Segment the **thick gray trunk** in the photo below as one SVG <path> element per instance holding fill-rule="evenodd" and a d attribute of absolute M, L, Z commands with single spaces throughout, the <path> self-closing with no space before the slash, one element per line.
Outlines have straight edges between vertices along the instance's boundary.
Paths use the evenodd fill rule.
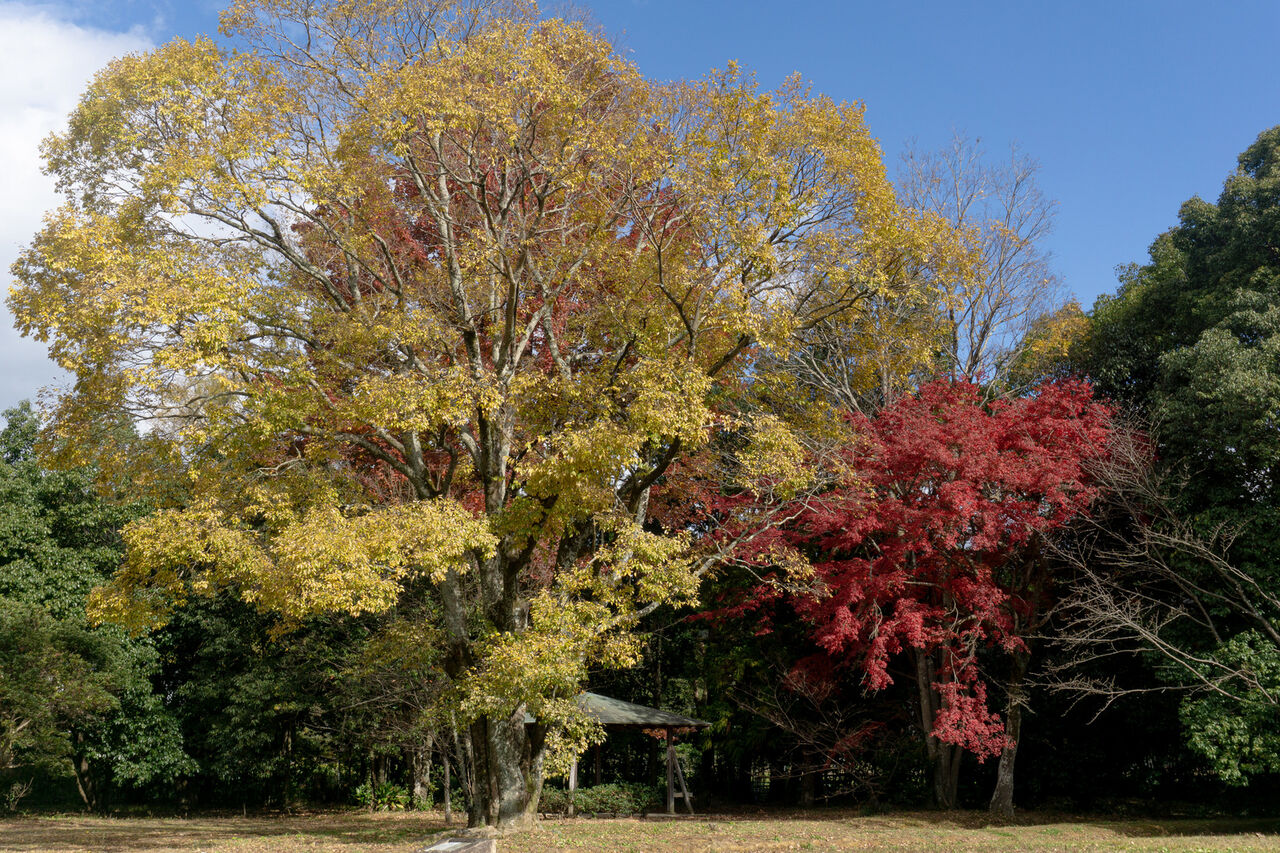
<path fill-rule="evenodd" d="M 426 745 L 419 745 L 411 748 L 410 760 L 412 777 L 412 788 L 411 795 L 413 808 L 421 810 L 428 809 L 433 805 L 430 790 L 431 760 L 432 754 L 432 744 L 429 740 Z"/>
<path fill-rule="evenodd" d="M 469 811 L 469 820 L 472 826 L 483 825 L 504 828 L 527 826 L 535 820 L 543 779 L 544 734 L 540 726 L 525 726 L 523 707 L 508 718 L 486 718 L 478 721 L 471 727 L 476 779 L 475 801 Z"/>
<path fill-rule="evenodd" d="M 456 749 L 467 797 L 469 826 L 513 827 L 526 824 L 534 820 L 542 783 L 542 768 L 545 734 L 540 726 L 526 726 L 523 705 L 506 718 L 485 717 L 454 733 L 459 742 Z M 511 596 L 520 563 L 511 563 L 500 553 L 488 559 L 475 559 L 486 610 L 492 625 L 499 630 L 519 632 L 528 627 L 524 615 Z M 454 679 L 462 678 L 475 662 L 460 577 L 451 571 L 440 586 L 444 610 L 446 630 L 450 636 L 451 648 L 445 664 L 446 672 Z"/>
<path fill-rule="evenodd" d="M 469 825 L 507 828 L 533 822 L 542 787 L 545 732 L 539 725 L 525 726 L 523 704 L 506 717 L 490 716 L 473 721 L 461 735 L 463 743 L 458 757 L 467 787 Z M 445 625 L 451 648 L 444 667 L 451 678 L 462 679 L 476 664 L 472 621 L 477 611 L 487 619 L 488 627 L 501 633 L 520 633 L 528 629 L 528 603 L 521 598 L 519 580 L 538 541 L 532 530 L 529 536 L 506 534 L 492 554 L 472 553 L 473 574 L 479 590 L 464 582 L 460 573 L 450 571 L 439 586 Z M 508 465 L 515 418 L 510 407 L 503 407 L 491 420 L 482 413 L 477 422 L 472 460 L 483 486 L 486 515 L 497 518 L 507 509 Z M 477 351 L 472 352 L 474 364 L 481 365 Z M 565 552 L 564 541 L 557 553 Z"/>

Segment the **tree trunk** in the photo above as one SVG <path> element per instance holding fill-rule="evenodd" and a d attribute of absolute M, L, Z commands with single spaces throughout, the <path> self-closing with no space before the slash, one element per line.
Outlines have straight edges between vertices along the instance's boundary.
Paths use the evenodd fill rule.
<path fill-rule="evenodd" d="M 281 784 L 281 806 L 286 814 L 290 814 L 294 798 L 294 763 L 293 746 L 294 724 L 289 722 L 284 731 L 282 746 L 282 755 L 284 759 L 285 772 Z"/>
<path fill-rule="evenodd" d="M 74 752 L 71 759 L 78 791 L 87 809 L 96 813 L 106 813 L 106 785 L 101 783 L 83 749 L 85 739 L 82 733 L 76 731 L 73 735 Z"/>
<path fill-rule="evenodd" d="M 989 807 L 991 814 L 1008 819 L 1014 817 L 1014 769 L 1021 728 L 1022 714 L 1026 699 L 1025 677 L 1029 664 L 1029 654 L 1024 651 L 1013 654 L 1013 666 L 1007 693 L 1006 724 L 1006 743 L 1001 753 L 997 774 L 997 781 Z"/>
<path fill-rule="evenodd" d="M 962 754 L 960 747 L 940 741 L 933 734 L 934 721 L 940 708 L 940 696 L 933 686 L 936 677 L 937 667 L 932 654 L 921 650 L 914 650 L 921 724 L 925 739 L 927 755 L 931 766 L 933 804 L 937 808 L 950 810 L 956 808 L 960 765 Z"/>
<path fill-rule="evenodd" d="M 451 770 L 449 756 L 447 750 L 442 750 L 441 754 L 443 769 L 443 797 L 444 819 L 446 826 L 451 826 L 452 820 Z"/>
<path fill-rule="evenodd" d="M 468 786 L 468 822 L 471 827 L 488 826 L 506 829 L 533 823 L 543 783 L 543 760 L 545 749 L 545 729 L 539 725 L 526 725 L 523 704 L 506 717 L 488 716 L 473 721 L 462 734 L 462 750 L 458 751 Z M 476 557 L 475 564 L 489 624 L 502 632 L 520 633 L 527 629 L 528 607 L 516 595 L 519 572 L 528 562 L 531 545 L 515 556 L 504 546 L 491 558 Z M 459 680 L 476 664 L 460 577 L 451 571 L 440 585 L 445 626 L 452 647 L 445 663 L 446 673 Z M 501 507 L 501 488 L 491 494 L 490 484 L 486 486 L 486 505 L 492 512 Z"/>
<path fill-rule="evenodd" d="M 475 803 L 469 811 L 469 821 L 472 826 L 486 825 L 504 829 L 526 826 L 534 823 L 543 780 L 542 764 L 545 750 L 545 732 L 541 726 L 525 724 L 523 706 L 508 718 L 482 718 L 471 726 L 475 780 Z"/>
<path fill-rule="evenodd" d="M 819 777 L 819 771 L 811 766 L 802 770 L 800 790 L 800 805 L 804 808 L 810 808 L 814 807 L 817 797 Z"/>
<path fill-rule="evenodd" d="M 431 762 L 433 747 L 433 741 L 429 740 L 424 744 L 419 744 L 410 748 L 410 760 L 412 780 L 412 786 L 411 795 L 413 808 L 419 810 L 428 809 L 432 806 L 430 786 Z"/>

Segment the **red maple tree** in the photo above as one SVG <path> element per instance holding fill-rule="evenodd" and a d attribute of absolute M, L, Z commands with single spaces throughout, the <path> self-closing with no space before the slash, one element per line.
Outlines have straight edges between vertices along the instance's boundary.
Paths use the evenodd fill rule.
<path fill-rule="evenodd" d="M 780 535 L 810 558 L 815 574 L 811 593 L 783 592 L 780 584 L 763 584 L 730 612 L 756 611 L 767 627 L 771 605 L 785 600 L 812 628 L 820 653 L 797 664 L 797 669 L 841 678 L 856 670 L 866 690 L 879 691 L 893 682 L 889 664 L 908 655 L 918 685 L 920 718 L 934 766 L 934 796 L 940 806 L 953 806 L 961 749 L 985 759 L 1013 747 L 1001 715 L 988 706 L 988 687 L 978 667 L 979 650 L 997 648 L 1010 654 L 1024 673 L 1028 650 L 1024 635 L 1040 618 L 1051 595 L 1052 579 L 1036 545 L 1041 537 L 1087 511 L 1097 491 L 1088 474 L 1090 460 L 1106 452 L 1112 419 L 1111 409 L 1094 399 L 1090 385 L 1079 381 L 1047 382 L 1018 399 L 986 401 L 979 386 L 940 379 L 886 406 L 874 416 L 849 415 L 860 442 L 845 448 L 841 462 L 852 474 L 847 483 L 815 498 Z"/>

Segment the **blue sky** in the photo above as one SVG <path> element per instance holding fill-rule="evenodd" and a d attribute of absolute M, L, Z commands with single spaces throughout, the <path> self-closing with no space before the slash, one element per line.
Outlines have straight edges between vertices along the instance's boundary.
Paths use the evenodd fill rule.
<path fill-rule="evenodd" d="M 1194 194 L 1214 200 L 1236 157 L 1263 129 L 1280 123 L 1280 1 L 1239 0 L 1224 3 L 1068 0 L 1055 3 L 794 0 L 784 3 L 749 0 L 577 0 L 621 45 L 646 75 L 660 80 L 699 76 L 734 59 L 757 71 L 760 82 L 771 87 L 795 70 L 837 100 L 861 100 L 892 174 L 903 146 L 913 139 L 923 149 L 940 148 L 956 130 L 981 139 L 991 155 L 1003 155 L 1012 142 L 1041 162 L 1041 188 L 1059 203 L 1056 229 L 1050 240 L 1055 269 L 1086 308 L 1101 293 L 1115 290 L 1115 265 L 1142 260 L 1153 237 L 1176 222 L 1178 206 Z M 212 0 L 98 0 L 19 5 L 0 1 L 0 152 L 19 151 L 10 171 L 25 192 L 8 194 L 0 211 L 0 263 L 4 269 L 39 224 L 39 212 L 54 201 L 35 173 L 34 144 L 71 105 L 92 69 L 115 53 L 215 30 L 219 3 Z M 18 342 L 5 317 L 0 332 L 0 407 L 9 405 L 55 377 L 34 344 Z"/>

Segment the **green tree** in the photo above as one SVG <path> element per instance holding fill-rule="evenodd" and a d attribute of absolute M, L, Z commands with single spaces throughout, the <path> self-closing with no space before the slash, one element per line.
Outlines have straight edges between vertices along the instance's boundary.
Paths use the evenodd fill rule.
<path fill-rule="evenodd" d="M 1241 310 L 1260 312 L 1280 298 L 1280 262 L 1276 248 L 1280 240 L 1280 126 L 1264 131 L 1239 158 L 1237 169 L 1227 180 L 1216 205 L 1195 197 L 1182 205 L 1177 226 L 1154 240 L 1147 265 L 1132 265 L 1121 270 L 1121 287 L 1115 295 L 1101 297 L 1093 308 L 1089 333 L 1077 355 L 1078 365 L 1088 371 L 1103 392 L 1114 398 L 1149 408 L 1160 422 L 1160 392 L 1174 392 L 1185 383 L 1169 369 L 1183 357 L 1176 353 L 1195 346 L 1209 330 L 1239 336 L 1242 347 L 1257 345 L 1258 337 L 1230 330 Z M 1214 443 L 1212 417 L 1199 424 L 1178 423 L 1169 433 L 1193 426 L 1192 435 L 1205 434 L 1205 444 Z"/>
<path fill-rule="evenodd" d="M 1090 329 L 1078 351 L 1078 362 L 1104 392 L 1129 404 L 1153 425 L 1159 463 L 1144 452 L 1130 454 L 1130 464 L 1115 477 L 1132 510 L 1128 545 L 1110 551 L 1118 571 L 1109 579 L 1086 573 L 1105 608 L 1088 608 L 1090 631 L 1101 624 L 1093 618 L 1111 610 L 1111 626 L 1143 648 L 1157 649 L 1167 676 L 1195 692 L 1184 704 L 1182 717 L 1191 744 L 1227 781 L 1242 782 L 1249 773 L 1274 768 L 1275 708 L 1269 681 L 1280 636 L 1280 580 L 1275 529 L 1280 520 L 1280 215 L 1280 126 L 1264 131 L 1240 157 L 1216 204 L 1194 197 L 1181 207 L 1178 225 L 1153 242 L 1148 264 L 1123 269 L 1118 294 L 1101 298 L 1093 309 Z M 1115 578 L 1146 591 L 1151 607 L 1134 610 Z M 1229 723 L 1220 716 L 1228 707 L 1236 709 Z"/>
<path fill-rule="evenodd" d="M 180 722 L 186 748 L 199 764 L 199 772 L 192 776 L 184 796 L 192 803 L 237 807 L 268 805 L 289 809 L 302 800 L 330 801 L 342 797 L 348 774 L 364 764 L 363 747 L 367 732 L 345 725 L 340 675 L 344 658 L 359 652 L 367 632 L 351 620 L 313 620 L 284 637 L 271 638 L 272 620 L 228 594 L 183 607 L 166 627 L 153 635 L 164 656 L 163 677 L 171 711 Z"/>
<path fill-rule="evenodd" d="M 0 598 L 0 771 L 26 771 L 27 775 L 14 774 L 12 785 L 21 788 L 32 772 L 54 772 L 73 752 L 71 729 L 110 710 L 115 704 L 111 660 L 113 649 L 84 628 L 58 621 L 38 606 Z"/>
<path fill-rule="evenodd" d="M 53 773 L 70 763 L 82 796 L 89 808 L 104 809 L 113 788 L 170 780 L 191 767 L 175 722 L 151 684 L 159 669 L 155 649 L 149 640 L 129 638 L 115 626 L 90 627 L 84 612 L 89 590 L 108 579 L 118 566 L 123 548 L 118 529 L 139 511 L 139 506 L 107 502 L 95 493 L 92 474 L 84 469 L 52 473 L 42 468 L 33 451 L 39 423 L 26 403 L 4 413 L 7 423 L 0 436 L 0 673 L 0 763 L 10 771 Z"/>

